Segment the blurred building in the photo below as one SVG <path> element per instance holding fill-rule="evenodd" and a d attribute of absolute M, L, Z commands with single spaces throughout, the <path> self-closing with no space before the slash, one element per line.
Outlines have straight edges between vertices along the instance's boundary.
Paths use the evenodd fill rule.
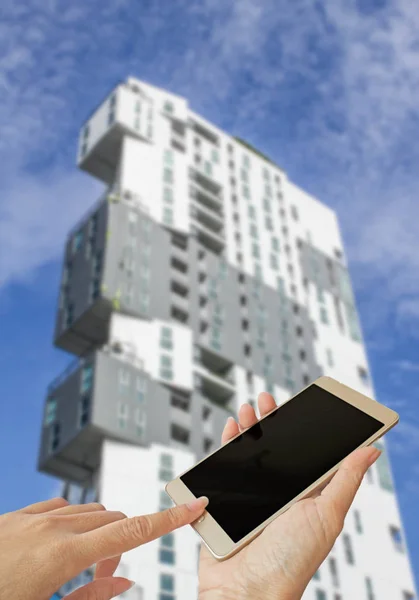
<path fill-rule="evenodd" d="M 97 499 L 108 507 L 133 515 L 153 512 L 171 506 L 163 485 L 218 446 L 225 419 L 245 401 L 254 402 L 258 392 L 269 390 L 280 404 L 324 372 L 371 396 L 373 389 L 336 215 L 332 210 L 294 185 L 280 167 L 243 140 L 228 135 L 189 109 L 187 100 L 129 77 L 112 91 L 82 127 L 78 153 L 78 167 L 104 182 L 107 192 L 70 232 L 66 243 L 55 333 L 55 344 L 77 358 L 50 386 L 46 400 L 38 468 L 64 480 L 64 495 L 79 503 Z M 413 600 L 413 582 L 389 465 L 385 453 L 370 470 L 347 519 L 343 533 L 303 596 L 311 600 Z M 199 540 L 190 527 L 124 555 L 118 573 L 138 582 L 125 596 L 130 600 L 189 600 L 196 599 Z M 84 573 L 62 591 L 86 582 L 92 574 Z"/>

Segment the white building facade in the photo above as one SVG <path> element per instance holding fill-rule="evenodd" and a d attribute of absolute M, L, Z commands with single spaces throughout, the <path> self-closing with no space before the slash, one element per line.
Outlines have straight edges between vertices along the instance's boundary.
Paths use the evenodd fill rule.
<path fill-rule="evenodd" d="M 93 113 L 81 130 L 77 165 L 107 185 L 106 193 L 70 233 L 66 245 L 54 343 L 78 357 L 48 388 L 39 460 L 40 469 L 63 479 L 67 497 L 80 490 L 81 502 L 96 498 L 107 507 L 133 515 L 153 512 L 171 505 L 164 491 L 164 484 L 218 446 L 224 421 L 246 401 L 254 402 L 259 392 L 269 390 L 279 404 L 324 373 L 370 396 L 374 394 L 336 216 L 332 210 L 293 184 L 276 164 L 241 139 L 234 138 L 193 112 L 185 99 L 132 78 L 117 86 Z M 303 596 L 309 600 L 413 600 L 416 595 L 390 470 L 385 452 L 370 470 L 349 514 L 342 534 Z M 138 582 L 125 596 L 130 600 L 191 600 L 197 596 L 198 537 L 189 527 L 124 555 L 118 573 Z"/>

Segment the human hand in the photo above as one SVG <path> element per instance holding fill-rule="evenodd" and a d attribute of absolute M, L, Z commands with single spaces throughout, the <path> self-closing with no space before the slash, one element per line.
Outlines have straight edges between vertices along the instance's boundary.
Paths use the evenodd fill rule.
<path fill-rule="evenodd" d="M 177 506 L 157 514 L 127 518 L 122 512 L 108 511 L 100 504 L 71 505 L 63 498 L 55 498 L 0 516 L 0 599 L 12 598 L 16 600 L 47 600 L 64 584 L 92 565 L 97 563 L 94 581 L 71 593 L 66 600 L 108 600 L 128 590 L 134 583 L 124 578 L 112 577 L 119 563 L 121 554 L 138 546 L 168 533 L 199 518 L 207 504 L 207 498 L 200 498 L 187 505 Z"/>
<path fill-rule="evenodd" d="M 300 599 L 308 583 L 333 546 L 344 525 L 344 520 L 365 473 L 381 453 L 373 447 L 358 449 L 347 457 L 333 478 L 322 491 L 308 498 L 299 501 L 267 526 L 261 534 L 234 556 L 222 562 L 217 561 L 203 545 L 201 552 L 199 574 L 199 600 L 230 600 L 234 599 L 295 600 Z M 239 425 L 232 417 L 226 424 L 222 437 L 223 444 L 258 421 L 255 412 L 250 405 L 244 404 L 239 411 Z M 270 394 L 262 393 L 257 400 L 261 416 L 265 415 L 276 407 L 275 401 Z"/>

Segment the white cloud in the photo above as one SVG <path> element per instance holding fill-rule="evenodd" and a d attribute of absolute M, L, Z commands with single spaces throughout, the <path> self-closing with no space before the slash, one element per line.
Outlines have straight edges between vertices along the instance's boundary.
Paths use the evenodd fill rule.
<path fill-rule="evenodd" d="M 419 372 L 419 362 L 415 362 L 408 360 L 400 360 L 395 363 L 395 366 L 403 371 L 414 372 Z"/>

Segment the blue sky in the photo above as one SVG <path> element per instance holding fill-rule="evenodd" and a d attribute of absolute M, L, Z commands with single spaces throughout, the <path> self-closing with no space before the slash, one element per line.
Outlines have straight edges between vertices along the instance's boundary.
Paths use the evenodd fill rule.
<path fill-rule="evenodd" d="M 378 398 L 401 413 L 401 425 L 387 437 L 414 567 L 419 575 L 419 349 L 419 167 L 419 13 L 415 0 L 323 0 L 258 0 L 159 0 L 97 2 L 34 0 L 29 3 L 3 0 L 0 9 L 0 380 L 0 513 L 52 495 L 57 491 L 57 481 L 35 472 L 42 404 L 47 385 L 71 359 L 52 347 L 52 331 L 64 234 L 97 198 L 102 186 L 74 168 L 77 127 L 113 85 L 130 74 L 188 97 L 194 109 L 227 130 L 245 137 L 275 159 L 294 181 L 338 211 L 350 262 Z"/>

